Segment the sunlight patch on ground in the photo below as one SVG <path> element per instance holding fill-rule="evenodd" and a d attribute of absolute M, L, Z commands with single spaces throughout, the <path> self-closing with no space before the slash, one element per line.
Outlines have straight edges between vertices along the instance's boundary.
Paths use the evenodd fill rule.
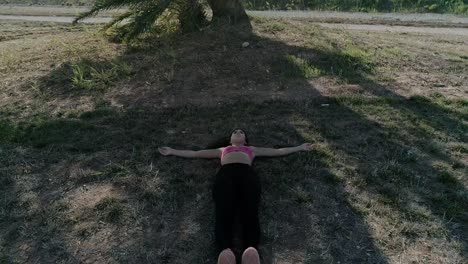
<path fill-rule="evenodd" d="M 64 197 L 64 201 L 69 205 L 70 211 L 69 213 L 74 216 L 78 216 L 87 208 L 93 208 L 103 199 L 108 197 L 113 198 L 122 199 L 123 195 L 120 191 L 113 187 L 111 183 L 102 183 L 104 184 L 96 183 L 98 184 L 87 185 L 85 184 L 73 190 Z"/>
<path fill-rule="evenodd" d="M 282 252 L 277 252 L 273 253 L 273 263 L 282 264 L 296 264 L 305 263 L 306 258 L 305 257 L 305 252 L 303 251 L 286 250 Z"/>

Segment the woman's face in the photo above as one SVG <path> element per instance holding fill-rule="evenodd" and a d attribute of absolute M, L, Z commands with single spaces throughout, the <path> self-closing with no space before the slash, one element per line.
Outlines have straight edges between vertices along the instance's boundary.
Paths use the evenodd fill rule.
<path fill-rule="evenodd" d="M 231 141 L 230 139 L 231 144 L 246 144 L 245 135 L 244 131 L 241 130 L 241 129 L 237 129 L 233 131 L 231 135 Z"/>

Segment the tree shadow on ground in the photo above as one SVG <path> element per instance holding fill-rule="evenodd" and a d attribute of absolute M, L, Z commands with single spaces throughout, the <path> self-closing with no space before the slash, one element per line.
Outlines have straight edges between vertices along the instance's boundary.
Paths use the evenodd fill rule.
<path fill-rule="evenodd" d="M 0 218 L 0 227 L 2 234 L 0 241 L 2 248 L 0 252 L 0 261 L 6 263 L 28 263 L 34 261 L 46 263 L 59 259 L 71 263 L 78 263 L 77 259 L 65 243 L 66 234 L 61 231 L 61 227 L 67 220 L 60 217 L 60 212 L 51 207 L 50 203 L 54 201 L 56 189 L 49 185 L 51 175 L 45 175 L 40 173 L 47 165 L 44 157 L 34 155 L 25 148 L 15 148 L 5 144 L 1 146 L 2 155 L 0 159 L 0 172 L 2 197 L 1 201 L 2 211 Z"/>
<path fill-rule="evenodd" d="M 108 184 L 113 191 L 104 196 L 118 201 L 117 211 L 96 212 L 92 203 L 73 219 L 55 232 L 64 236 L 64 248 L 50 257 L 61 261 L 63 252 L 80 250 L 75 241 L 88 245 L 78 253 L 72 255 L 81 261 L 90 257 L 103 262 L 111 260 L 126 263 L 212 263 L 216 261 L 213 232 L 214 220 L 210 183 L 216 172 L 217 161 L 184 160 L 174 157 L 161 157 L 157 152 L 157 146 L 168 145 L 176 148 L 201 149 L 211 135 L 222 135 L 233 127 L 243 126 L 252 136 L 252 144 L 262 146 L 290 146 L 309 141 L 319 142 L 320 147 L 312 152 L 274 159 L 257 159 L 255 166 L 262 180 L 263 194 L 261 209 L 262 243 L 259 250 L 264 263 L 288 262 L 387 263 L 393 254 L 400 254 L 403 250 L 397 241 L 383 240 L 396 248 L 392 250 L 376 239 L 378 231 L 369 225 L 369 211 L 362 207 L 366 196 L 379 201 L 399 215 L 414 214 L 414 220 L 432 216 L 443 223 L 450 239 L 458 240 L 464 246 L 458 254 L 467 255 L 467 243 L 466 216 L 462 209 L 467 207 L 467 201 L 457 193 L 467 193 L 458 179 L 446 171 L 442 173 L 432 166 L 438 160 L 460 164 L 442 151 L 434 150 L 432 136 L 439 135 L 462 142 L 466 127 L 456 119 L 467 116 L 422 99 L 408 100 L 394 93 L 391 88 L 372 81 L 372 65 L 336 50 L 331 52 L 304 47 L 293 46 L 234 28 L 178 37 L 169 44 L 148 41 L 132 49 L 117 59 L 135 67 L 134 74 L 116 93 L 78 91 L 71 95 L 58 88 L 64 83 L 50 84 L 51 76 L 69 76 L 70 68 L 60 68 L 40 80 L 49 86 L 47 92 L 57 100 L 85 95 L 101 96 L 108 104 L 98 105 L 91 111 L 54 120 L 42 119 L 18 125 L 11 125 L 16 134 L 8 142 L 29 149 L 38 156 L 54 157 L 47 168 L 41 168 L 41 178 L 60 174 L 49 187 L 50 201 L 76 201 L 61 195 L 81 188 Z M 304 72 L 306 65 L 319 69 L 322 74 L 358 84 L 364 94 L 374 95 L 373 100 L 325 97 L 308 80 Z M 418 121 L 425 126 L 387 127 L 361 109 L 377 102 L 376 108 L 401 114 L 401 119 Z M 397 235 L 416 243 L 421 234 L 403 230 Z M 414 213 L 412 200 L 429 210 L 429 216 Z M 94 221 L 103 215 L 119 215 L 118 221 Z M 159 60 L 153 68 L 147 60 L 152 53 Z M 47 241 L 42 243 L 36 254 L 47 252 Z M 86 227 L 77 228 L 81 222 L 99 222 Z M 241 48 L 242 41 L 250 41 L 250 48 Z M 72 209 L 64 209 L 62 217 L 68 217 Z M 18 225 L 28 225 L 30 220 L 19 220 Z M 93 251 L 91 245 L 108 244 Z M 406 135 L 416 133 L 419 141 Z M 77 233 L 86 235 L 76 240 Z"/>
<path fill-rule="evenodd" d="M 223 122 L 223 116 L 230 112 L 234 104 L 221 107 L 197 107 L 177 108 L 154 112 L 144 109 L 140 109 L 122 114 L 110 109 L 85 113 L 80 119 L 60 122 L 60 127 L 53 121 L 43 123 L 41 127 L 31 123 L 37 130 L 25 128 L 24 136 L 13 141 L 41 149 L 41 154 L 55 152 L 55 158 L 51 157 L 51 163 L 61 163 L 43 171 L 42 177 L 51 177 L 57 166 L 64 170 L 70 170 L 80 162 L 81 175 L 74 175 L 70 172 L 63 172 L 49 184 L 51 192 L 43 192 L 52 201 L 60 200 L 79 203 L 79 198 L 72 194 L 83 188 L 93 189 L 107 185 L 126 193 L 129 198 L 121 198 L 124 204 L 143 207 L 138 210 L 140 217 L 127 219 L 117 223 L 110 222 L 98 227 L 78 228 L 81 222 L 91 221 L 92 214 L 88 216 L 85 210 L 77 216 L 78 222 L 67 222 L 58 233 L 69 234 L 88 233 L 78 239 L 84 242 L 96 235 L 93 230 L 107 226 L 119 228 L 107 235 L 118 241 L 123 239 L 121 231 L 131 229 L 134 235 L 127 243 L 113 246 L 111 258 L 123 262 L 147 261 L 152 263 L 163 262 L 176 263 L 191 260 L 198 263 L 213 262 L 217 254 L 213 250 L 213 216 L 210 192 L 212 178 L 215 174 L 218 161 L 182 161 L 175 157 L 161 158 L 154 150 L 156 146 L 167 145 L 178 146 L 174 142 L 180 141 L 180 133 L 153 140 L 152 136 L 167 134 L 166 129 L 171 128 L 180 131 L 180 126 L 192 125 L 195 119 L 191 113 L 196 112 L 206 118 L 208 123 L 198 127 L 193 125 L 189 134 L 185 134 L 184 141 L 203 144 L 207 134 L 206 130 L 229 130 L 232 124 Z M 274 254 L 276 258 L 288 258 L 290 250 L 298 261 L 329 260 L 346 260 L 380 262 L 379 250 L 375 248 L 364 225 L 355 215 L 342 193 L 335 189 L 334 176 L 327 171 L 319 158 L 308 154 L 276 161 L 258 160 L 258 170 L 263 179 L 264 193 L 261 220 L 265 230 L 262 239 L 264 243 L 260 248 L 263 260 L 269 264 L 276 260 L 268 254 Z M 246 127 L 252 127 L 251 133 L 255 135 L 272 128 L 270 124 L 264 120 L 265 116 L 275 115 L 277 119 L 286 121 L 295 110 L 294 104 L 273 102 L 265 104 L 254 104 L 242 103 L 238 109 L 251 109 L 244 112 L 231 113 L 231 120 Z M 290 145 L 304 141 L 287 122 L 280 122 L 273 133 L 286 134 Z M 58 139 L 56 135 L 75 127 L 77 122 L 93 128 Z M 278 146 L 286 145 L 285 138 L 267 135 L 263 139 Z M 73 214 L 73 210 L 63 209 L 60 216 L 65 219 L 68 214 Z M 357 240 L 366 254 L 353 249 Z M 304 252 L 309 246 L 320 254 Z M 285 170 L 285 166 L 297 167 L 294 172 Z M 302 188 L 307 198 L 295 193 Z M 319 190 L 308 190 L 308 186 L 320 186 Z M 314 165 L 304 169 L 312 157 Z M 265 144 L 254 138 L 253 143 L 258 145 Z M 177 120 L 162 121 L 177 115 Z M 71 246 L 68 236 L 63 243 Z M 277 115 L 274 109 L 281 110 L 284 114 Z M 154 173 L 150 172 L 148 164 L 152 164 Z M 288 173 L 288 177 L 272 177 Z M 62 259 L 58 251 L 55 259 Z M 119 164 L 109 168 L 109 163 Z M 295 201 L 288 194 L 297 196 Z M 135 226 L 131 226 L 130 220 L 135 221 Z M 75 199 L 63 199 L 71 195 Z M 319 176 L 315 179 L 307 174 Z M 245 120 L 245 114 L 252 117 Z M 179 143 L 182 148 L 188 144 Z M 139 133 L 140 138 L 132 134 Z M 87 158 L 81 155 L 93 156 Z M 101 160 L 108 160 L 105 164 Z"/>

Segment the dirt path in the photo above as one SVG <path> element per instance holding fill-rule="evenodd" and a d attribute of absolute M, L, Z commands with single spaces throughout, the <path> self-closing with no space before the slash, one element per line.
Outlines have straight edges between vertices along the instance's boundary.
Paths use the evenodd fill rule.
<path fill-rule="evenodd" d="M 449 35 L 457 35 L 468 36 L 468 28 L 452 27 L 454 28 L 446 27 L 413 26 L 376 25 L 374 24 L 362 24 L 340 23 L 331 23 L 315 22 L 311 21 L 311 23 L 316 23 L 321 26 L 328 28 L 339 28 L 347 30 L 374 31 L 387 32 L 410 33 L 440 34 Z M 71 23 L 75 17 L 57 16 L 26 16 L 4 15 L 0 15 L 0 24 L 2 20 L 17 20 L 28 21 L 51 22 Z M 85 23 L 106 23 L 112 19 L 108 17 L 94 17 L 82 21 Z"/>
<path fill-rule="evenodd" d="M 435 27 L 426 27 L 404 26 L 398 26 L 380 25 L 358 24 L 331 23 L 330 23 L 318 23 L 320 26 L 328 28 L 338 28 L 348 30 L 374 31 L 400 33 L 419 33 L 434 34 L 457 35 L 468 36 L 468 28 L 457 28 Z"/>
<path fill-rule="evenodd" d="M 71 23 L 72 23 L 75 17 L 71 16 L 40 16 L 20 15 L 0 15 L 0 25 L 2 20 L 25 21 L 48 22 Z M 90 17 L 92 18 L 85 19 L 81 22 L 86 23 L 107 23 L 111 21 L 111 17 Z"/>

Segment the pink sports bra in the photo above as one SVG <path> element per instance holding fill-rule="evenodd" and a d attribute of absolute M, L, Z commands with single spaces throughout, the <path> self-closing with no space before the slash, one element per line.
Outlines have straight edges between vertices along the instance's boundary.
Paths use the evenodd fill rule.
<path fill-rule="evenodd" d="M 247 153 L 252 160 L 253 160 L 255 156 L 251 148 L 247 146 L 228 146 L 224 148 L 221 154 L 221 160 L 227 153 L 240 151 L 241 152 Z"/>

